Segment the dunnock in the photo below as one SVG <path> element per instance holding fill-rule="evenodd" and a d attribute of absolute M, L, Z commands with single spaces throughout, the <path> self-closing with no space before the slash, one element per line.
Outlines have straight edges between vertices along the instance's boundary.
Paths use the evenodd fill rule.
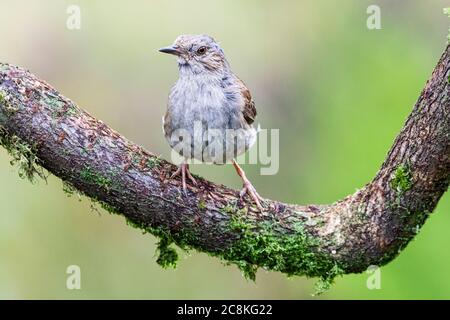
<path fill-rule="evenodd" d="M 196 182 L 190 172 L 187 160 L 195 159 L 216 164 L 221 164 L 231 161 L 243 182 L 243 188 L 240 194 L 241 199 L 247 193 L 262 211 L 261 198 L 235 159 L 239 155 L 245 152 L 255 143 L 257 132 L 252 125 L 255 119 L 257 112 L 249 90 L 242 81 L 232 71 L 223 51 L 214 39 L 206 35 L 182 35 L 177 38 L 172 46 L 161 48 L 160 52 L 176 55 L 179 69 L 179 79 L 170 91 L 167 111 L 163 119 L 163 129 L 166 137 L 171 147 L 183 156 L 185 160 L 171 177 L 181 175 L 183 189 L 186 193 L 186 176 L 195 186 Z"/>

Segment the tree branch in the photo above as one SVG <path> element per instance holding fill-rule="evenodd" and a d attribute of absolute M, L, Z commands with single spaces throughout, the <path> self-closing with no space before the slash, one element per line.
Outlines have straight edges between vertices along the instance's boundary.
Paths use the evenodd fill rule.
<path fill-rule="evenodd" d="M 266 200 L 264 213 L 260 214 L 252 207 L 248 208 L 240 204 L 238 192 L 200 178 L 198 187 L 189 189 L 187 196 L 180 194 L 180 182 L 167 179 L 175 167 L 128 140 L 78 107 L 46 83 L 27 71 L 9 64 L 0 64 L 0 142 L 12 154 L 13 162 L 18 163 L 21 175 L 32 178 L 35 173 L 42 175 L 41 166 L 84 194 L 98 201 L 109 211 L 124 215 L 131 224 L 160 237 L 158 262 L 164 266 L 174 265 L 177 253 L 169 246 L 172 242 L 185 249 L 193 248 L 237 265 L 249 278 L 254 278 L 258 267 L 294 275 L 318 276 L 327 283 L 339 274 L 364 271 L 369 265 L 382 265 L 393 259 L 415 235 L 448 187 L 450 176 L 450 117 L 449 86 L 450 50 L 448 45 L 445 51 L 374 180 L 352 195 L 331 205 L 313 205 L 303 206 Z"/>

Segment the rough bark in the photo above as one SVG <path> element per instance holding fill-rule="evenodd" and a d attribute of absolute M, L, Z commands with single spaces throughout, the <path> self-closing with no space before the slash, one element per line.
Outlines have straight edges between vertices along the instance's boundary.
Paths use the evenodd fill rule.
<path fill-rule="evenodd" d="M 258 267 L 294 275 L 316 276 L 328 281 L 338 274 L 364 271 L 369 265 L 382 265 L 393 259 L 415 235 L 448 187 L 450 176 L 450 113 L 449 88 L 450 47 L 447 47 L 375 178 L 357 192 L 331 205 L 306 205 L 286 204 L 272 200 L 265 200 L 263 213 L 259 214 L 253 206 L 239 201 L 238 192 L 199 178 L 197 187 L 191 187 L 186 195 L 180 194 L 180 181 L 167 179 L 176 167 L 128 140 L 77 106 L 46 83 L 27 71 L 9 64 L 0 64 L 0 140 L 20 166 L 21 174 L 31 177 L 43 167 L 87 196 L 99 201 L 109 211 L 124 215 L 133 226 L 137 226 L 161 238 L 159 262 L 165 266 L 175 263 L 176 253 L 168 245 L 174 243 L 185 249 L 192 248 L 217 256 L 240 267 L 248 277 L 253 278 Z"/>

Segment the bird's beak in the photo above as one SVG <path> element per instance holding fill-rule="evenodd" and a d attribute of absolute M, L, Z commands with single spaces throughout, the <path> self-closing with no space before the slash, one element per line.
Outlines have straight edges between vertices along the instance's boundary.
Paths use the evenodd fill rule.
<path fill-rule="evenodd" d="M 166 47 L 159 49 L 159 52 L 175 55 L 180 55 L 182 53 L 180 49 L 178 47 L 172 46 L 168 46 L 170 47 Z"/>

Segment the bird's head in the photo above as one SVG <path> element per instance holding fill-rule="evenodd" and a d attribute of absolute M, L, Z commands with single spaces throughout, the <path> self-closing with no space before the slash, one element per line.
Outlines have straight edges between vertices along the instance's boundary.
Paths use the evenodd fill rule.
<path fill-rule="evenodd" d="M 160 52 L 176 55 L 180 71 L 187 72 L 191 72 L 195 74 L 210 73 L 220 73 L 224 71 L 229 67 L 223 51 L 215 40 L 211 37 L 207 35 L 180 35 L 171 46 L 159 49 Z"/>

